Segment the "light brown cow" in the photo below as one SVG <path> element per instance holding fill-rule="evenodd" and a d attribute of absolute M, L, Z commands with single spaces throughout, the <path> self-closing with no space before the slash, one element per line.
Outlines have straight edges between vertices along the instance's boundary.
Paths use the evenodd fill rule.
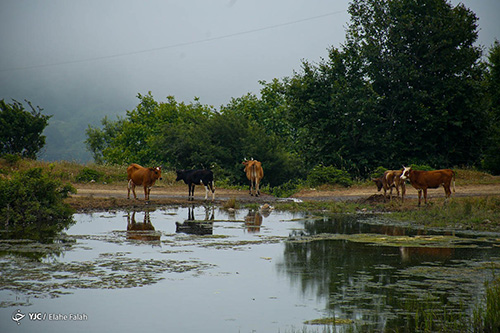
<path fill-rule="evenodd" d="M 421 195 L 423 190 L 425 204 L 427 204 L 427 188 L 437 188 L 442 185 L 443 185 L 445 192 L 445 196 L 447 200 L 451 195 L 450 186 L 453 179 L 453 192 L 455 192 L 455 172 L 450 169 L 445 169 L 429 171 L 424 171 L 412 170 L 411 167 L 404 167 L 403 172 L 400 179 L 404 180 L 409 179 L 412 185 L 418 192 L 418 207 L 421 203 Z"/>
<path fill-rule="evenodd" d="M 402 174 L 402 170 L 386 170 L 381 178 L 372 179 L 376 184 L 379 192 L 383 187 L 384 191 L 384 203 L 386 200 L 387 191 L 390 190 L 390 199 L 392 202 L 392 192 L 393 188 L 396 188 L 398 198 L 400 193 L 399 187 L 401 191 L 402 202 L 404 202 L 404 198 L 406 191 L 405 182 L 400 178 Z"/>
<path fill-rule="evenodd" d="M 132 190 L 135 199 L 137 200 L 137 198 L 135 190 L 135 186 L 140 186 L 141 184 L 144 188 L 145 200 L 149 202 L 149 199 L 151 188 L 158 179 L 161 180 L 161 167 L 149 168 L 145 168 L 137 164 L 133 163 L 127 169 L 128 190 L 128 194 L 127 198 L 130 199 L 130 190 Z"/>
<path fill-rule="evenodd" d="M 255 191 L 255 197 L 260 195 L 259 185 L 262 178 L 264 174 L 261 162 L 252 159 L 251 161 L 246 160 L 241 163 L 245 166 L 244 171 L 250 183 L 249 193 L 253 196 Z"/>

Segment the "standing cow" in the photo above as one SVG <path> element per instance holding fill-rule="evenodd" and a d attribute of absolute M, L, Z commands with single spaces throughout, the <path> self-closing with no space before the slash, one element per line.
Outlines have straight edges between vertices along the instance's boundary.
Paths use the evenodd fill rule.
<path fill-rule="evenodd" d="M 386 195 L 388 190 L 390 190 L 390 201 L 392 201 L 392 191 L 394 186 L 397 192 L 397 196 L 399 196 L 400 191 L 399 189 L 401 186 L 402 202 L 404 202 L 404 197 L 406 192 L 405 183 L 401 178 L 402 170 L 386 170 L 381 178 L 372 179 L 377 186 L 379 192 L 383 187 L 384 191 L 384 203 L 386 200 Z"/>
<path fill-rule="evenodd" d="M 245 166 L 244 171 L 250 183 L 249 191 L 251 195 L 259 196 L 260 194 L 259 184 L 264 174 L 261 162 L 252 159 L 251 161 L 246 160 L 241 163 Z"/>
<path fill-rule="evenodd" d="M 135 190 L 135 186 L 140 186 L 141 184 L 144 188 L 145 197 L 145 201 L 149 201 L 149 199 L 151 188 L 158 179 L 161 180 L 161 167 L 149 168 L 145 168 L 137 164 L 133 163 L 127 169 L 128 190 L 128 194 L 127 198 L 130 199 L 130 190 L 132 190 L 135 199 L 137 200 L 137 198 Z"/>
<path fill-rule="evenodd" d="M 215 190 L 213 172 L 210 170 L 176 170 L 177 176 L 176 181 L 183 180 L 188 186 L 188 200 L 194 200 L 194 191 L 195 185 L 204 185 L 206 190 L 205 200 L 207 200 L 209 189 L 209 187 L 212 192 L 212 201 L 214 200 L 215 194 Z"/>
<path fill-rule="evenodd" d="M 411 167 L 403 167 L 403 172 L 400 178 L 404 181 L 408 179 L 413 187 L 418 190 L 418 207 L 421 203 L 421 195 L 423 190 L 425 204 L 427 204 L 427 188 L 437 188 L 442 185 L 443 185 L 445 192 L 445 196 L 447 200 L 451 195 L 450 185 L 453 179 L 453 192 L 455 192 L 455 172 L 450 169 L 445 169 L 429 171 L 424 171 L 412 170 Z"/>

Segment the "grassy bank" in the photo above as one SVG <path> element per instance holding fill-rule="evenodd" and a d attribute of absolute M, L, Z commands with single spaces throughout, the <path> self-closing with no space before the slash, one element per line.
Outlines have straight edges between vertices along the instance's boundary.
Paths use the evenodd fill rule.
<path fill-rule="evenodd" d="M 319 200 L 312 199 L 299 203 L 291 202 L 275 204 L 277 209 L 288 210 L 304 210 L 334 213 L 379 212 L 390 212 L 391 216 L 395 219 L 429 227 L 446 227 L 462 229 L 500 231 L 500 195 L 456 197 L 445 203 L 442 197 L 433 198 L 427 206 L 417 208 L 415 199 L 407 199 L 404 204 L 397 200 L 392 202 L 371 201 L 367 197 L 354 201 L 340 202 L 333 199 Z M 23 171 L 35 168 L 40 168 L 52 178 L 71 183 L 76 187 L 80 184 L 90 184 L 95 183 L 102 187 L 117 185 L 126 187 L 126 166 L 86 164 L 65 161 L 53 162 L 48 162 L 25 159 L 10 160 L 6 159 L 0 159 L 0 177 L 10 178 L 15 171 Z M 141 203 L 127 201 L 117 198 L 104 199 L 88 197 L 70 198 L 70 203 L 74 208 L 82 210 L 87 205 L 92 205 L 98 202 L 101 209 L 114 209 L 126 207 L 133 205 L 141 207 Z M 475 170 L 465 169 L 457 169 L 456 185 L 482 185 L 500 184 L 500 177 Z M 163 181 L 157 186 L 164 187 L 184 185 L 175 182 L 176 176 L 174 170 L 163 170 Z M 366 188 L 375 188 L 371 180 L 358 180 L 352 187 L 353 189 Z M 335 189 L 333 185 L 322 185 L 317 188 L 319 195 L 324 191 Z M 170 200 L 158 200 L 157 204 L 178 204 L 182 201 Z M 216 184 L 217 188 L 236 188 L 226 184 Z M 258 202 L 246 206 L 259 206 Z M 246 207 L 243 202 L 240 207 Z"/>
<path fill-rule="evenodd" d="M 308 201 L 300 203 L 293 202 L 281 203 L 276 204 L 276 208 L 281 210 L 296 211 L 306 211 L 328 213 L 355 213 L 360 212 L 365 213 L 369 212 L 378 213 L 390 213 L 391 218 L 396 220 L 426 227 L 437 228 L 451 228 L 463 230 L 492 231 L 500 231 L 500 194 L 495 196 L 475 197 L 459 197 L 451 199 L 445 202 L 444 198 L 434 198 L 430 204 L 424 207 L 417 207 L 416 203 L 417 199 L 410 200 L 406 200 L 404 204 L 398 203 L 368 203 L 363 200 L 356 202 L 312 201 Z"/>

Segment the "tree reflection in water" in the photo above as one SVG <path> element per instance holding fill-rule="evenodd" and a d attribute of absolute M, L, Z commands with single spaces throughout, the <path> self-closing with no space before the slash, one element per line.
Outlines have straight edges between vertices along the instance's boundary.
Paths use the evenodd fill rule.
<path fill-rule="evenodd" d="M 408 299 L 430 299 L 441 302 L 436 306 L 442 311 L 460 316 L 464 316 L 464 311 L 471 311 L 477 299 L 478 290 L 484 290 L 484 280 L 491 277 L 491 271 L 487 270 L 489 258 L 500 256 L 499 250 L 487 245 L 483 248 L 421 247 L 411 247 L 378 245 L 373 243 L 353 242 L 345 239 L 339 240 L 318 237 L 308 238 L 310 236 L 325 234 L 382 234 L 388 237 L 413 236 L 424 232 L 402 227 L 362 223 L 357 215 L 336 215 L 327 220 L 307 220 L 303 231 L 291 233 L 291 241 L 285 242 L 284 261 L 277 264 L 279 272 L 288 276 L 292 285 L 299 286 L 304 295 L 314 294 L 318 300 L 324 300 L 326 316 L 353 320 L 366 329 L 383 330 L 400 328 L 408 324 Z M 471 269 L 471 265 L 484 267 L 485 269 Z"/>

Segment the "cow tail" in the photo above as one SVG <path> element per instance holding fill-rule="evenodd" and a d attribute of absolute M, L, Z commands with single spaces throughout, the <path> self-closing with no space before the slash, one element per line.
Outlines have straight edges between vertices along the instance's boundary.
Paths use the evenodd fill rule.
<path fill-rule="evenodd" d="M 453 191 L 455 194 L 455 184 L 456 172 L 455 171 L 451 171 L 453 172 Z"/>

